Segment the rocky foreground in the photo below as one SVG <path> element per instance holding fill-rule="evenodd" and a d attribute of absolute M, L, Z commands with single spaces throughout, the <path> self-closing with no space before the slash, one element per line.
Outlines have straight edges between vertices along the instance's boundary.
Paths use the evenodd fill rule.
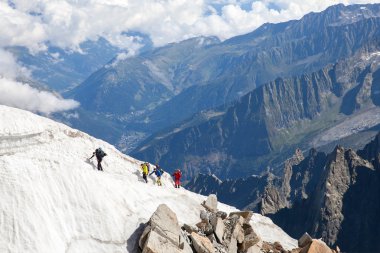
<path fill-rule="evenodd" d="M 264 241 L 256 234 L 253 226 L 249 223 L 253 215 L 253 211 L 245 211 L 226 213 L 217 209 L 217 200 L 216 195 L 211 194 L 202 204 L 205 209 L 200 211 L 200 222 L 194 225 L 184 224 L 181 228 L 178 222 L 177 215 L 165 204 L 160 205 L 151 217 L 139 239 L 139 244 L 140 250 L 144 253 L 240 253 L 335 253 L 340 252 L 338 247 L 336 251 L 331 249 L 322 241 L 313 239 L 306 233 L 299 239 L 298 244 L 299 247 L 291 250 L 284 249 L 280 242 L 271 243 Z"/>

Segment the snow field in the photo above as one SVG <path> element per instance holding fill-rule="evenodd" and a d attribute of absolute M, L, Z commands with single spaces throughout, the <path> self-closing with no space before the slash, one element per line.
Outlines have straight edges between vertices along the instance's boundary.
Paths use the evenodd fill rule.
<path fill-rule="evenodd" d="M 200 204 L 206 197 L 181 189 L 175 189 L 169 174 L 162 176 L 163 187 L 154 186 L 155 176 L 150 176 L 148 185 L 143 181 L 139 167 L 140 161 L 122 154 L 109 144 L 61 124 L 25 111 L 0 105 L 0 252 L 64 252 L 68 253 L 81 252 L 133 252 L 137 239 L 136 229 L 148 220 L 159 204 L 165 203 L 176 213 L 181 223 L 194 224 L 199 221 L 199 212 L 202 208 Z M 265 219 L 257 218 L 257 221 L 252 220 L 253 224 L 259 224 L 267 235 L 258 232 L 263 239 L 285 241 L 294 246 L 295 241 L 289 237 L 279 228 Z M 100 146 L 107 154 L 102 163 L 104 171 L 96 171 L 96 158 L 88 160 L 94 150 Z M 219 203 L 219 209 L 229 212 L 237 209 Z M 269 228 L 277 229 L 276 235 Z"/>

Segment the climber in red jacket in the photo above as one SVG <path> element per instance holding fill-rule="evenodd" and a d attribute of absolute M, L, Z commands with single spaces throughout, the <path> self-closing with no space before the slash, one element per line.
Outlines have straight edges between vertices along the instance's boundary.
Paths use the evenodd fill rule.
<path fill-rule="evenodd" d="M 175 188 L 180 188 L 180 179 L 182 175 L 182 174 L 180 170 L 181 169 L 177 169 L 173 174 L 174 179 L 175 183 Z"/>

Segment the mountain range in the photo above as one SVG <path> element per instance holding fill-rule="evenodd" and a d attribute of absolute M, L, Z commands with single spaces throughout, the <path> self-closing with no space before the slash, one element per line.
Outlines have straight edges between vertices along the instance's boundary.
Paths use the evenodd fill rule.
<path fill-rule="evenodd" d="M 259 86 L 280 77 L 287 77 L 320 70 L 328 64 L 335 64 L 339 59 L 349 57 L 378 38 L 379 5 L 354 5 L 350 6 L 336 5 L 321 13 L 311 13 L 301 19 L 278 24 L 265 24 L 251 33 L 233 38 L 222 42 L 213 37 L 200 37 L 145 51 L 138 55 L 124 59 L 116 59 L 91 75 L 88 79 L 66 95 L 81 102 L 82 107 L 79 115 L 90 114 L 84 118 L 93 117 L 103 118 L 113 122 L 118 128 L 114 136 L 107 138 L 126 152 L 130 152 L 142 141 L 154 133 L 172 126 L 204 110 L 220 106 L 224 107 Z M 73 126 L 80 125 L 79 120 L 73 119 L 65 121 Z M 109 136 L 105 126 L 102 133 L 94 132 L 98 137 Z M 86 132 L 93 133 L 92 124 L 83 127 Z"/>
<path fill-rule="evenodd" d="M 81 107 L 73 111 L 51 115 L 56 119 L 117 145 L 120 150 L 159 164 L 171 170 L 177 167 L 183 168 L 188 179 L 201 171 L 214 173 L 222 178 L 233 178 L 254 173 L 259 174 L 268 167 L 275 170 L 296 146 L 305 149 L 322 146 L 329 152 L 337 142 L 343 142 L 351 146 L 355 143 L 359 147 L 373 136 L 380 120 L 377 116 L 378 94 L 377 89 L 378 75 L 376 62 L 379 55 L 379 4 L 367 5 L 333 6 L 320 13 L 309 13 L 301 19 L 277 24 L 265 24 L 253 32 L 222 41 L 214 37 L 199 37 L 157 48 L 147 48 L 135 56 L 114 56 L 121 51 L 102 39 L 82 44 L 82 53 L 75 53 L 52 47 L 45 53 L 33 55 L 22 48 L 8 48 L 17 55 L 22 64 L 33 70 L 33 79 L 40 84 L 57 91 L 80 102 Z M 100 70 L 89 74 L 101 66 Z"/>
<path fill-rule="evenodd" d="M 145 51 L 138 55 L 124 59 L 115 59 L 93 74 L 86 81 L 66 94 L 80 102 L 82 106 L 75 118 L 61 120 L 111 142 L 124 151 L 153 162 L 158 162 L 170 170 L 179 167 L 185 168 L 188 178 L 200 171 L 211 171 L 223 178 L 259 173 L 268 166 L 275 167 L 284 160 L 295 146 L 306 148 L 328 144 L 377 125 L 380 121 L 372 116 L 377 114 L 376 85 L 370 85 L 372 90 L 368 98 L 366 83 L 377 82 L 377 66 L 370 65 L 378 58 L 380 4 L 367 5 L 333 6 L 320 13 L 310 13 L 301 19 L 278 24 L 265 24 L 251 33 L 233 38 L 222 42 L 213 37 L 200 37 Z M 325 137 L 333 135 L 335 126 L 349 119 L 353 122 L 344 134 L 337 139 Z M 371 124 L 359 126 L 356 118 L 359 114 L 372 119 Z M 373 137 L 373 132 L 366 139 Z"/>
<path fill-rule="evenodd" d="M 269 165 L 275 170 L 291 153 L 296 147 L 306 150 L 312 147 L 319 147 L 363 131 L 366 138 L 361 140 L 361 144 L 370 138 L 376 133 L 372 128 L 377 128 L 380 121 L 378 114 L 380 110 L 378 93 L 380 78 L 378 44 L 374 43 L 361 49 L 352 57 L 327 66 L 319 71 L 288 78 L 278 78 L 257 88 L 226 109 L 207 112 L 213 117 L 205 117 L 201 120 L 196 121 L 192 119 L 154 135 L 143 142 L 139 148 L 131 153 L 137 157 L 158 162 L 172 168 L 179 165 L 187 171 L 191 178 L 199 172 L 212 173 L 222 178 L 233 178 L 249 175 L 253 173 L 259 174 Z M 350 142 L 357 142 L 358 136 Z"/>

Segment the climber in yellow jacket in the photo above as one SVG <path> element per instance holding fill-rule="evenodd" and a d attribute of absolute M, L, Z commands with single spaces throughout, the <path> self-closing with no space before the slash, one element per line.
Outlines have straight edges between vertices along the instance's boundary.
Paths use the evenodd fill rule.
<path fill-rule="evenodd" d="M 148 182 L 147 178 L 149 171 L 149 167 L 148 163 L 143 163 L 142 165 L 141 163 L 141 168 L 143 176 L 143 178 L 147 184 Z"/>

